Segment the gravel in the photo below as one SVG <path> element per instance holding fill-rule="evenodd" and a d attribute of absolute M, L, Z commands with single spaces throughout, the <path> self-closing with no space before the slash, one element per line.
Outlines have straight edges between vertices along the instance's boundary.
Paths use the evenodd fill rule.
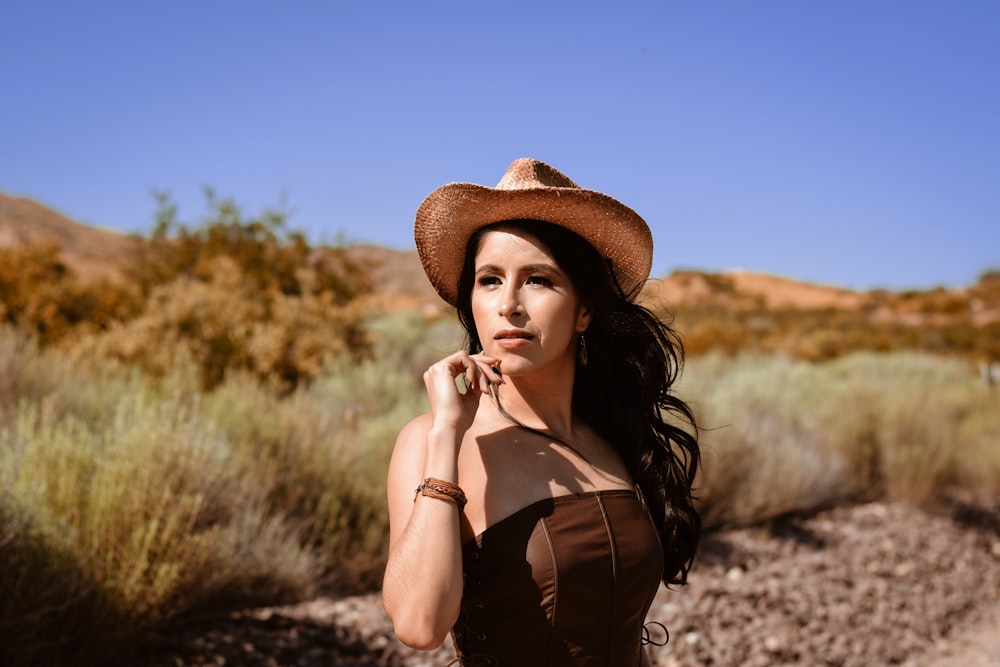
<path fill-rule="evenodd" d="M 668 627 L 671 640 L 663 647 L 649 646 L 653 664 L 663 667 L 742 667 L 794 665 L 832 667 L 899 665 L 906 667 L 984 667 L 1000 665 L 1000 503 L 954 499 L 934 512 L 923 512 L 901 504 L 876 503 L 832 509 L 809 517 L 787 518 L 764 527 L 715 532 L 707 535 L 687 586 L 659 592 L 646 618 Z M 449 645 L 430 653 L 411 650 L 395 641 L 376 594 L 337 599 L 323 598 L 295 606 L 250 610 L 224 616 L 187 620 L 177 624 L 132 667 L 184 667 L 200 665 L 299 666 L 443 667 L 454 657 Z M 649 625 L 655 639 L 660 628 Z"/>
<path fill-rule="evenodd" d="M 660 621 L 672 630 L 672 641 L 655 651 L 656 663 L 668 667 L 695 665 L 737 665 L 748 667 L 784 665 L 855 666 L 922 664 L 920 655 L 943 646 L 1000 604 L 1000 527 L 997 508 L 969 526 L 972 515 L 967 509 L 964 523 L 956 507 L 951 516 L 923 514 L 901 505 L 870 504 L 833 510 L 807 519 L 781 521 L 765 529 L 746 529 L 719 534 L 707 540 L 699 569 L 688 587 L 675 591 L 661 591 L 647 618 Z M 991 664 L 1000 665 L 1000 643 L 997 651 Z"/>

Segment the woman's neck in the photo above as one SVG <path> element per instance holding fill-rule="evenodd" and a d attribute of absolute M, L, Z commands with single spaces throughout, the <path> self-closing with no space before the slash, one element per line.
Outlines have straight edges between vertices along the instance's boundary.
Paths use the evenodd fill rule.
<path fill-rule="evenodd" d="M 497 386 L 497 394 L 500 405 L 512 417 L 523 425 L 549 433 L 560 439 L 571 439 L 574 434 L 573 407 L 572 403 L 573 393 L 574 369 L 569 369 L 561 372 L 539 373 L 515 377 L 505 377 L 504 384 Z"/>

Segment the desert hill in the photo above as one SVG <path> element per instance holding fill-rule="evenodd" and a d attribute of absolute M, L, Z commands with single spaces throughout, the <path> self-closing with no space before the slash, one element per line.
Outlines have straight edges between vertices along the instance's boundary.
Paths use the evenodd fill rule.
<path fill-rule="evenodd" d="M 375 245 L 361 244 L 348 247 L 350 257 L 362 265 L 369 267 L 375 292 L 374 299 L 379 306 L 394 312 L 406 309 L 416 309 L 428 315 L 446 311 L 449 307 L 437 294 L 425 276 L 415 250 L 397 250 Z"/>
<path fill-rule="evenodd" d="M 805 283 L 786 278 L 753 272 L 728 272 L 716 274 L 688 270 L 675 272 L 664 278 L 651 280 L 644 291 L 644 300 L 655 302 L 661 302 L 667 305 L 683 305 L 722 299 L 728 306 L 736 309 L 763 308 L 770 310 L 787 309 L 809 310 L 834 308 L 855 309 L 865 302 L 865 293 L 834 287 Z"/>
<path fill-rule="evenodd" d="M 849 330 L 856 338 L 858 326 L 880 328 L 898 339 L 900 329 L 936 328 L 934 336 L 924 337 L 933 349 L 936 340 L 951 341 L 972 334 L 979 342 L 965 345 L 979 350 L 979 356 L 993 356 L 992 348 L 999 347 L 1000 328 L 1000 276 L 995 271 L 986 273 L 978 284 L 965 288 L 899 292 L 880 290 L 860 292 L 752 272 L 714 273 L 686 270 L 651 279 L 641 297 L 649 307 L 677 313 L 681 330 L 711 338 L 727 335 L 732 339 L 760 336 L 760 330 L 784 329 L 778 340 L 790 340 L 788 321 L 795 317 L 805 328 L 828 327 L 827 337 Z M 43 242 L 56 243 L 66 266 L 82 278 L 116 277 L 133 244 L 142 242 L 135 237 L 78 223 L 34 201 L 0 193 L 0 248 Z M 416 309 L 430 315 L 448 310 L 424 277 L 415 250 L 397 250 L 371 245 L 354 245 L 347 249 L 350 256 L 372 272 L 375 303 L 389 310 Z M 759 349 L 771 350 L 779 343 L 770 342 Z"/>
<path fill-rule="evenodd" d="M 0 248 L 39 243 L 53 243 L 60 247 L 60 259 L 73 271 L 83 278 L 105 277 L 112 278 L 118 275 L 118 267 L 124 257 L 130 250 L 135 238 L 114 231 L 82 225 L 28 198 L 14 197 L 0 193 Z"/>

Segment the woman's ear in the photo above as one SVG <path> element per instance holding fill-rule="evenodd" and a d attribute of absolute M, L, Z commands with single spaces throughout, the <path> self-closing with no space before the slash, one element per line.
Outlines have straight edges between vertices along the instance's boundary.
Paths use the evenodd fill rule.
<path fill-rule="evenodd" d="M 575 330 L 580 333 L 585 332 L 589 326 L 592 320 L 592 310 L 590 304 L 583 304 L 579 309 L 576 322 Z"/>

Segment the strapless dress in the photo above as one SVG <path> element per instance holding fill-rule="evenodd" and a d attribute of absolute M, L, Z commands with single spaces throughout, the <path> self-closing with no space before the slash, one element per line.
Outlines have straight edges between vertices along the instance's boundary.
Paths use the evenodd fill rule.
<path fill-rule="evenodd" d="M 471 667 L 639 667 L 644 620 L 662 577 L 663 555 L 657 532 L 637 491 L 616 489 L 556 497 L 538 501 L 499 521 L 463 545 L 464 590 L 460 614 L 452 633 L 460 665 Z"/>

